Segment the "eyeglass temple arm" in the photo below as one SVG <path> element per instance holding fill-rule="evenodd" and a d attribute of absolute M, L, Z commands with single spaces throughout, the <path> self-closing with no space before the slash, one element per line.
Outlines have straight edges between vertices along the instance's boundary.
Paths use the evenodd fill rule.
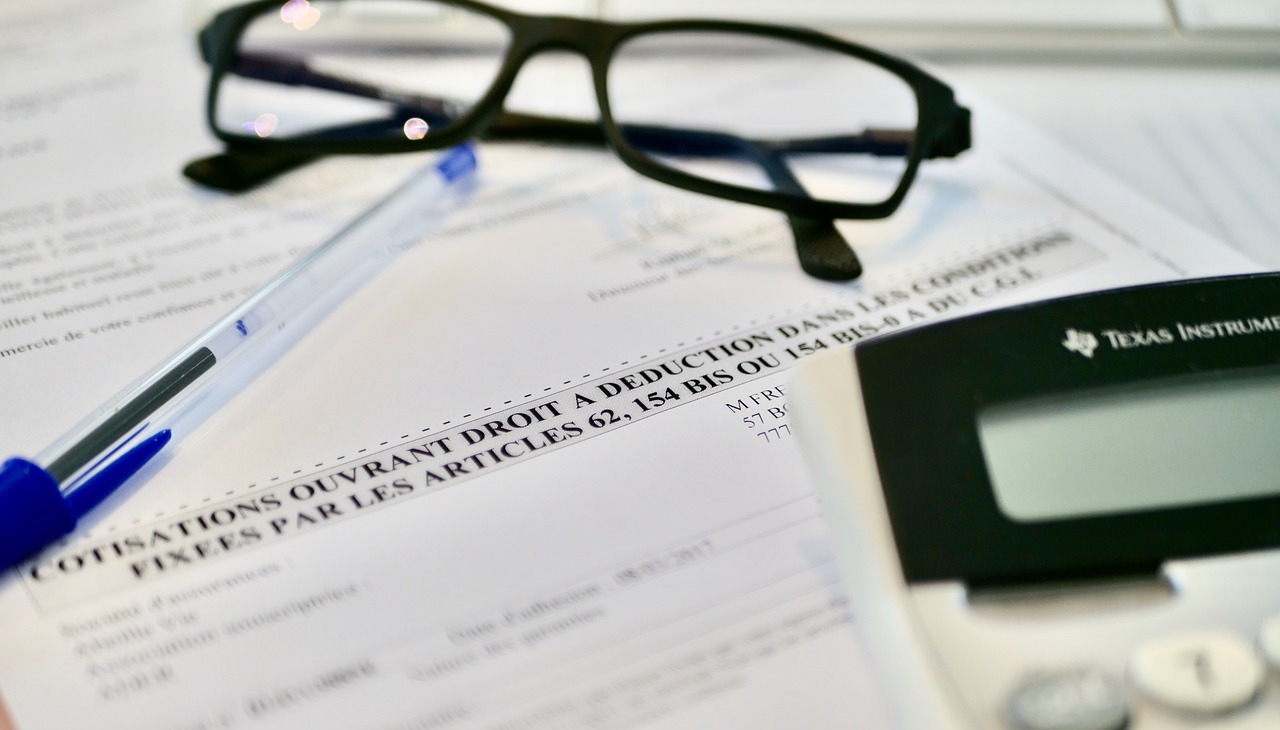
<path fill-rule="evenodd" d="M 758 163 L 778 191 L 806 197 L 807 193 L 785 162 L 784 152 L 856 151 L 887 155 L 905 155 L 910 142 L 897 137 L 887 139 L 871 134 L 780 142 L 755 142 L 730 134 L 644 125 L 623 125 L 622 130 L 629 143 L 640 149 L 684 156 L 729 157 L 745 158 Z M 861 276 L 862 267 L 851 246 L 836 229 L 832 220 L 787 214 L 801 267 L 809 275 L 825 280 L 846 281 Z M 504 112 L 494 119 L 485 137 L 492 139 L 535 139 L 605 144 L 604 134 L 599 124 Z"/>
<path fill-rule="evenodd" d="M 631 145 L 652 152 L 683 156 L 724 157 L 745 158 L 758 164 L 778 191 L 800 197 L 809 196 L 786 162 L 784 152 L 795 152 L 795 145 L 755 141 L 725 133 L 674 129 L 643 125 L 626 125 L 621 129 Z M 837 281 L 853 280 L 862 274 L 862 266 L 851 246 L 836 229 L 832 220 L 790 214 L 786 215 L 794 237 L 798 258 L 804 271 L 815 278 Z"/>
<path fill-rule="evenodd" d="M 195 160 L 184 167 L 183 174 L 202 185 L 227 192 L 245 192 L 274 177 L 322 158 L 323 154 L 309 153 L 282 153 L 273 151 L 266 154 L 258 154 L 242 151 L 229 151 Z M 372 136 L 385 136 L 400 132 L 402 123 L 395 117 L 327 128 L 312 133 L 310 139 L 318 140 L 350 138 L 366 139 Z"/>
<path fill-rule="evenodd" d="M 916 137 L 915 130 L 875 128 L 868 127 L 858 134 L 821 137 L 761 141 L 757 143 L 767 150 L 782 153 L 821 154 L 839 153 L 844 154 L 859 153 L 882 157 L 908 157 Z M 969 110 L 963 107 L 956 107 L 957 112 L 947 130 L 935 139 L 924 152 L 924 159 L 932 159 L 957 156 L 971 147 Z"/>
<path fill-rule="evenodd" d="M 397 92 L 318 71 L 310 67 L 304 60 L 289 56 L 255 51 L 240 51 L 231 65 L 229 72 L 244 78 L 291 86 L 302 86 L 367 98 L 394 102 L 398 112 L 405 111 L 423 116 L 428 122 L 447 123 L 460 116 L 464 107 L 454 101 L 429 96 Z M 491 139 L 552 141 L 603 146 L 607 141 L 598 123 L 507 112 L 502 111 L 492 120 L 484 136 Z"/>
<path fill-rule="evenodd" d="M 804 272 L 816 278 L 832 281 L 848 281 L 858 278 L 862 272 L 862 266 L 852 246 L 835 227 L 833 220 L 788 214 L 787 218 L 793 234 L 798 259 Z M 778 190 L 807 197 L 807 193 L 792 172 L 780 152 L 768 149 L 743 140 L 745 145 L 756 148 L 758 155 L 757 160 Z"/>
<path fill-rule="evenodd" d="M 245 78 L 291 86 L 300 86 L 319 89 L 390 102 L 436 118 L 451 120 L 460 114 L 460 106 L 449 100 L 401 92 L 317 71 L 311 68 L 304 60 L 285 55 L 246 51 L 240 51 L 236 56 L 229 69 L 231 73 Z"/>

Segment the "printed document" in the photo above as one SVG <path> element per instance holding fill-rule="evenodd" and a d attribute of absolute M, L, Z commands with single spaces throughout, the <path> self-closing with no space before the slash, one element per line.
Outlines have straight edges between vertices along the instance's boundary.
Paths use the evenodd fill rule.
<path fill-rule="evenodd" d="M 928 162 L 902 210 L 888 220 L 839 222 L 867 268 L 858 283 L 822 283 L 800 273 L 786 221 L 779 214 L 680 191 L 640 178 L 603 152 L 535 146 L 481 146 L 479 189 L 267 371 L 144 472 L 75 533 L 0 579 L 0 697 L 15 728 L 509 728 L 890 728 L 875 667 L 863 655 L 858 618 L 848 613 L 817 503 L 793 440 L 787 410 L 788 368 L 813 353 L 986 308 L 1096 288 L 1256 269 L 1231 249 L 1165 215 L 1142 198 L 997 110 L 964 97 L 973 108 L 975 148 L 957 159 Z M 0 121 L 4 140 L 26 139 L 33 164 L 5 157 L 0 164 L 32 174 L 25 190 L 6 171 L 0 247 L 0 445 L 30 456 L 396 182 L 424 159 L 341 160 L 298 172 L 244 199 L 211 194 L 179 180 L 177 167 L 213 146 L 199 126 L 199 69 L 186 37 L 144 49 L 105 44 L 101 60 L 78 79 L 64 63 L 23 65 L 23 54 L 0 57 L 5 93 L 30 102 Z M 186 19 L 163 3 L 116 3 L 102 8 L 163 29 L 144 38 L 175 37 Z M 133 166 L 83 165 L 84 180 L 43 171 L 76 169 L 76 154 L 119 164 L 139 124 L 155 124 Z M 192 107 L 140 115 L 145 100 L 176 96 Z M 89 141 L 74 138 L 95 109 L 104 131 Z M 132 94 L 140 108 L 102 107 L 107 94 Z"/>

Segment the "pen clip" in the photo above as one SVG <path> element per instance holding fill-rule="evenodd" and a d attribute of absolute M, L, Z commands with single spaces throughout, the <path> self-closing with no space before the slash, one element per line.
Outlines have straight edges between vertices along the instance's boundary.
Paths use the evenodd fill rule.
<path fill-rule="evenodd" d="M 78 519 L 86 514 L 108 497 L 120 486 L 136 473 L 168 444 L 172 434 L 168 428 L 146 439 L 98 471 L 66 496 L 65 500 L 73 519 Z"/>

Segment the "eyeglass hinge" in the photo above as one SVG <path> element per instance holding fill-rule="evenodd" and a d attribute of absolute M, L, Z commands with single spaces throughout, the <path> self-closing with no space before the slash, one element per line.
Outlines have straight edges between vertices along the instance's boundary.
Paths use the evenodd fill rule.
<path fill-rule="evenodd" d="M 971 134 L 971 113 L 966 107 L 956 107 L 956 113 L 947 129 L 937 137 L 929 149 L 926 157 L 930 159 L 940 157 L 953 157 L 970 148 L 972 143 Z"/>

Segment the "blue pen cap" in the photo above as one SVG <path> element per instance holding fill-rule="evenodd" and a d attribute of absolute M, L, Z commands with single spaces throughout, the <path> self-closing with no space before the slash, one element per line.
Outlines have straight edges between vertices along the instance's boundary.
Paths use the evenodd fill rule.
<path fill-rule="evenodd" d="M 73 529 L 76 521 L 55 480 L 39 466 L 23 459 L 14 458 L 6 461 L 0 471 L 0 568 L 14 565 Z"/>

